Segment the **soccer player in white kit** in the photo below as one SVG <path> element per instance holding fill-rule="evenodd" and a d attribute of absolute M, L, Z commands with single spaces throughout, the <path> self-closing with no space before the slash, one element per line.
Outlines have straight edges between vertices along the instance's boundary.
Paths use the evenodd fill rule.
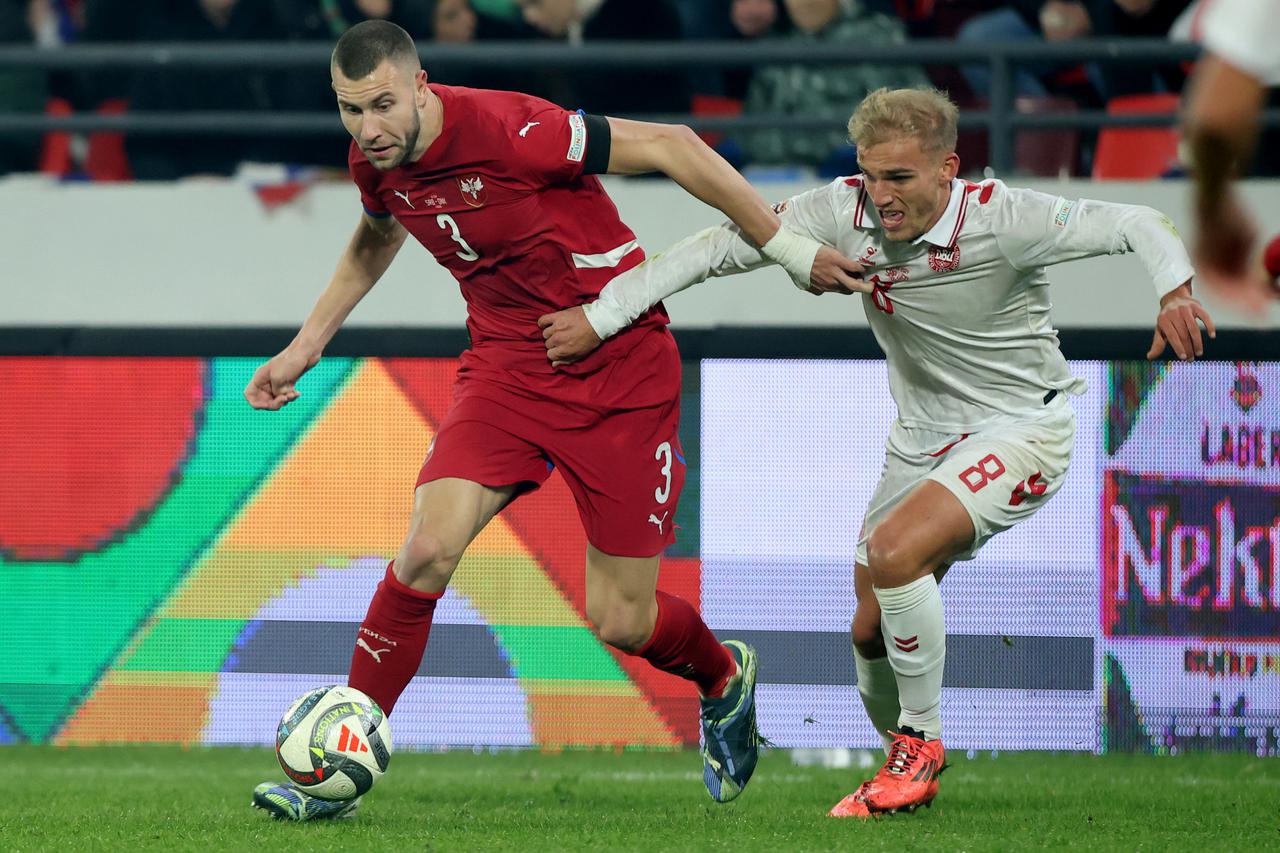
<path fill-rule="evenodd" d="M 940 705 L 946 639 L 938 580 L 953 562 L 970 559 L 987 539 L 1035 513 L 1061 486 L 1072 452 L 1075 418 L 1066 396 L 1082 393 L 1086 383 L 1071 375 L 1050 322 L 1045 266 L 1103 254 L 1136 252 L 1153 281 L 1161 304 L 1149 359 L 1159 356 L 1167 344 L 1187 361 L 1204 352 L 1199 322 L 1213 335 L 1213 323 L 1190 291 L 1193 266 L 1170 220 L 1147 207 L 1068 199 L 987 181 L 978 185 L 957 179 L 956 106 L 936 89 L 881 89 L 867 96 L 849 122 L 862 171 L 776 205 L 784 226 L 770 251 L 803 290 L 861 292 L 869 323 L 887 358 L 890 389 L 899 413 L 887 439 L 884 471 L 867 510 L 856 556 L 855 581 L 858 604 L 852 627 L 859 691 L 873 726 L 883 734 L 888 759 L 880 771 L 832 809 L 831 815 L 864 817 L 926 805 L 935 797 L 944 760 Z M 608 283 L 595 302 L 540 319 L 552 363 L 574 362 L 660 299 L 709 277 L 746 271 L 770 263 L 737 229 L 728 224 L 695 234 Z M 806 273 L 820 243 L 862 263 L 861 275 L 837 286 L 814 287 Z"/>
<path fill-rule="evenodd" d="M 1271 284 L 1272 278 L 1253 255 L 1258 231 L 1231 188 L 1232 180 L 1252 155 L 1258 139 L 1258 120 L 1269 86 L 1280 85 L 1280 0 L 1201 0 L 1204 7 L 1197 24 L 1206 53 L 1199 61 L 1190 87 L 1191 95 L 1185 118 L 1185 131 L 1194 179 L 1194 208 L 1197 226 L 1195 246 L 1196 263 L 1203 282 L 1217 292 L 1259 311 L 1269 298 L 1280 296 Z"/>

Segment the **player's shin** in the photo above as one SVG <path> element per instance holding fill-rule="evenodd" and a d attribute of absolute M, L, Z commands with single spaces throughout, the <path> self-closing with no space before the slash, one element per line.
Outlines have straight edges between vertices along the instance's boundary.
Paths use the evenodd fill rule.
<path fill-rule="evenodd" d="M 379 583 L 356 638 L 348 684 L 372 697 L 388 716 L 416 672 L 424 654 L 436 605 L 442 594 L 417 591 L 400 582 L 395 576 L 392 561 L 383 580 Z"/>
<path fill-rule="evenodd" d="M 937 582 L 931 574 L 903 586 L 894 588 L 876 588 L 875 593 L 881 608 L 882 629 L 890 663 L 895 674 L 901 711 L 898 723 L 922 733 L 925 739 L 939 739 L 941 732 L 940 703 L 945 654 L 945 631 L 942 602 Z"/>
<path fill-rule="evenodd" d="M 892 738 L 887 732 L 897 729 L 901 709 L 898 696 L 898 687 L 894 671 L 887 656 L 867 658 L 855 644 L 854 651 L 857 679 L 857 685 L 864 707 L 873 727 L 880 736 L 884 750 L 888 753 Z"/>
<path fill-rule="evenodd" d="M 736 663 L 728 651 L 715 637 L 692 605 L 682 599 L 658 590 L 656 594 L 658 611 L 653 632 L 649 640 L 635 653 L 657 668 L 695 682 L 703 696 L 719 697 L 736 671 Z"/>

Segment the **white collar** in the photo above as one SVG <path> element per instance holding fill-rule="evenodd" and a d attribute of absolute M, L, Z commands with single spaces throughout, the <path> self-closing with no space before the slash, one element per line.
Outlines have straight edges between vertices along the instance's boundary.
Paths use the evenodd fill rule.
<path fill-rule="evenodd" d="M 965 201 L 968 194 L 968 185 L 960 179 L 953 179 L 947 206 L 937 223 L 930 229 L 912 242 L 916 244 L 926 242 L 944 248 L 950 248 L 955 244 L 964 221 L 967 207 Z M 854 214 L 854 226 L 858 228 L 878 230 L 882 227 L 875 206 L 870 202 L 860 176 L 845 179 L 846 183 L 859 189 L 859 195 Z"/>

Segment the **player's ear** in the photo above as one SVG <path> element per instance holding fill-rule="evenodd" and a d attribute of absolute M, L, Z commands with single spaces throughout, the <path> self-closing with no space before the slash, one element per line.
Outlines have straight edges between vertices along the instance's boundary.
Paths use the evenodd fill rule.
<path fill-rule="evenodd" d="M 424 104 L 427 90 L 428 75 L 425 69 L 419 69 L 415 75 L 415 94 L 420 104 Z"/>
<path fill-rule="evenodd" d="M 942 173 L 944 178 L 949 181 L 955 178 L 959 172 L 960 160 L 957 153 L 951 151 L 944 159 L 942 166 Z"/>

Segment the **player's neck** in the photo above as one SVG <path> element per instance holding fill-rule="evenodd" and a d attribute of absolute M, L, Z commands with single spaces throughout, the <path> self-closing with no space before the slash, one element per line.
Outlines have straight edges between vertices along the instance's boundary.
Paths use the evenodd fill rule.
<path fill-rule="evenodd" d="M 417 162 L 425 153 L 430 146 L 442 134 L 444 117 L 443 112 L 443 103 L 436 93 L 427 89 L 427 103 L 420 115 L 422 129 L 414 149 L 409 158 L 409 162 Z"/>
<path fill-rule="evenodd" d="M 945 214 L 950 202 L 951 196 L 951 190 L 949 185 L 947 190 L 940 199 L 935 211 L 927 221 L 922 231 L 920 232 L 921 236 L 928 233 L 935 227 Z"/>

